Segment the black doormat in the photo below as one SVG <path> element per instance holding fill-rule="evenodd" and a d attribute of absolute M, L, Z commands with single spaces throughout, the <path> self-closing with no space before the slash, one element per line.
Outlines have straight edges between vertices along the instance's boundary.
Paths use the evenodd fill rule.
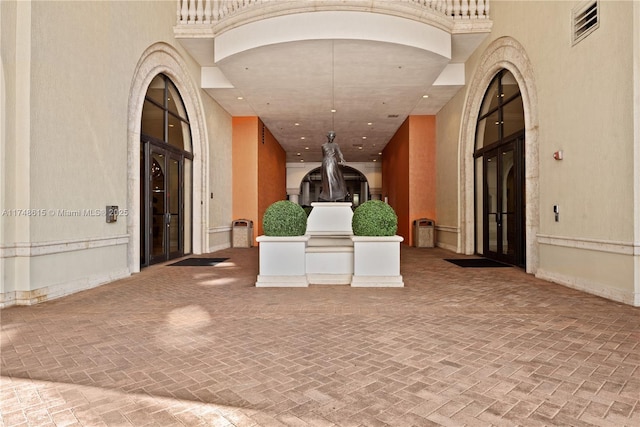
<path fill-rule="evenodd" d="M 187 258 L 183 260 L 179 261 L 175 263 L 169 264 L 169 266 L 214 266 L 219 263 L 226 261 L 229 258 L 197 258 Z"/>
<path fill-rule="evenodd" d="M 445 259 L 445 260 L 461 267 L 468 268 L 492 268 L 507 267 L 511 267 L 511 265 L 485 258 L 474 258 L 470 259 Z"/>

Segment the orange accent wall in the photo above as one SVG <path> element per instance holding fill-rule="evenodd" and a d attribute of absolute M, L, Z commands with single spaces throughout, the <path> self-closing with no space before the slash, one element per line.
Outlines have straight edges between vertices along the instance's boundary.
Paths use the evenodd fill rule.
<path fill-rule="evenodd" d="M 428 218 L 436 220 L 435 151 L 436 142 L 435 128 L 435 116 L 409 116 L 384 149 L 382 159 L 382 197 L 388 197 L 388 201 L 398 215 L 398 234 L 404 237 L 406 244 L 413 245 L 413 221 L 420 218 Z"/>
<path fill-rule="evenodd" d="M 382 196 L 383 200 L 388 199 L 389 205 L 393 207 L 398 217 L 398 229 L 397 234 L 404 237 L 406 244 L 410 244 L 409 237 L 409 230 L 407 226 L 409 215 L 409 187 L 410 183 L 409 166 L 409 130 L 410 130 L 408 118 L 400 127 L 384 149 L 382 157 Z"/>
<path fill-rule="evenodd" d="M 286 191 L 286 154 L 278 142 L 260 120 L 259 125 L 258 158 L 258 226 L 253 229 L 257 229 L 258 235 L 263 235 L 262 218 L 267 207 L 277 201 L 286 200 L 287 196 Z"/>
<path fill-rule="evenodd" d="M 276 139 L 257 117 L 233 117 L 232 122 L 232 138 L 233 200 L 232 205 L 233 219 L 248 219 L 253 221 L 254 229 L 254 238 L 263 233 L 262 228 L 262 217 L 267 207 L 273 202 L 286 199 L 286 154 Z M 263 128 L 264 130 L 264 144 L 263 141 Z"/>
<path fill-rule="evenodd" d="M 233 219 L 248 219 L 253 221 L 254 227 L 254 238 L 256 230 L 258 207 L 258 156 L 257 145 L 259 121 L 257 117 L 232 117 L 232 143 L 233 193 L 232 202 Z"/>

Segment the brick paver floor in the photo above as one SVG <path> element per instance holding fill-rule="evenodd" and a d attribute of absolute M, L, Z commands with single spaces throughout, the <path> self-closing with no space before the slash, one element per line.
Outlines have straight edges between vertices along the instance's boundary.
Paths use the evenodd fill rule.
<path fill-rule="evenodd" d="M 517 268 L 461 268 L 443 260 L 456 255 L 442 250 L 402 247 L 402 269 L 406 288 L 368 289 L 333 286 L 287 289 L 254 287 L 257 271 L 258 249 L 230 249 L 207 255 L 230 259 L 214 267 L 153 266 L 131 277 L 40 305 L 1 310 L 1 426 L 406 426 L 539 426 L 640 426 L 640 310 L 533 278 Z"/>

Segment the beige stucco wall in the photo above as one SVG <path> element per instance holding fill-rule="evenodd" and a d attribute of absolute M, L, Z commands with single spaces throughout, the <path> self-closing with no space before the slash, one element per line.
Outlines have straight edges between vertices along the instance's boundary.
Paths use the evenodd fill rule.
<path fill-rule="evenodd" d="M 23 303 L 59 296 L 130 274 L 129 233 L 126 216 L 121 216 L 116 223 L 108 224 L 103 216 L 64 216 L 62 210 L 104 209 L 107 204 L 130 210 L 128 203 L 128 112 L 133 77 L 142 54 L 153 43 L 165 42 L 177 52 L 193 87 L 200 88 L 200 70 L 198 65 L 174 39 L 175 2 L 6 2 L 2 1 L 2 56 L 7 91 L 6 102 L 17 111 L 5 119 L 10 125 L 5 133 L 6 152 L 15 163 L 14 169 L 4 169 L 4 208 L 27 208 L 39 210 L 38 216 L 3 218 L 4 274 L 2 293 L 4 300 L 24 298 Z M 229 165 L 231 133 L 230 117 L 200 89 L 191 104 L 204 109 L 201 113 L 210 147 L 193 151 L 204 158 L 204 183 L 197 186 L 202 193 L 198 199 L 209 203 L 208 216 L 193 227 L 206 238 L 200 250 L 229 245 L 231 178 Z M 209 188 L 215 188 L 213 199 L 209 197 Z"/>
<path fill-rule="evenodd" d="M 208 241 L 205 250 L 209 252 L 229 247 L 231 238 L 232 208 L 231 198 L 232 194 L 232 172 L 231 168 L 232 148 L 231 138 L 232 132 L 232 125 L 231 116 L 225 111 L 210 97 L 203 91 L 202 99 L 206 113 L 206 125 L 209 136 L 209 165 L 208 172 L 209 192 L 205 199 L 205 203 L 209 203 L 208 232 Z"/>
<path fill-rule="evenodd" d="M 533 78 L 537 94 L 536 112 L 538 120 L 537 134 L 538 162 L 539 227 L 533 240 L 539 251 L 537 275 L 584 290 L 631 303 L 640 303 L 638 285 L 633 275 L 634 225 L 638 227 L 634 204 L 634 114 L 638 114 L 638 104 L 634 101 L 633 48 L 632 37 L 638 37 L 639 26 L 636 1 L 600 1 L 600 27 L 577 45 L 571 46 L 571 9 L 582 2 L 574 1 L 495 1 L 491 3 L 491 14 L 494 24 L 492 33 L 466 63 L 467 83 L 471 81 L 481 65 L 479 61 L 489 44 L 501 37 L 508 36 L 520 43 L 533 68 Z M 449 172 L 441 169 L 458 162 L 456 127 L 468 104 L 462 101 L 472 90 L 466 86 L 438 115 L 438 202 L 440 223 L 456 224 L 453 205 L 460 211 L 453 198 L 462 189 Z M 556 150 L 564 150 L 564 160 L 556 161 L 552 156 Z M 560 205 L 560 222 L 554 222 L 553 207 Z M 597 258 L 598 274 L 591 268 Z"/>
<path fill-rule="evenodd" d="M 633 177 L 633 77 L 631 40 L 632 36 L 632 2 L 601 2 L 601 27 L 572 48 L 570 20 L 572 7 L 581 2 L 569 1 L 551 2 L 498 2 L 494 5 L 493 14 L 497 29 L 494 35 L 509 35 L 517 39 L 524 47 L 534 66 L 539 105 L 540 130 L 540 162 L 541 210 L 540 233 L 627 242 L 632 241 L 633 213 L 632 181 Z M 552 207 L 555 203 L 560 205 L 561 221 L 554 223 Z M 564 161 L 554 161 L 551 154 L 558 149 L 564 150 Z M 546 31 L 535 31 L 542 25 Z"/>
<path fill-rule="evenodd" d="M 6 184 L 5 174 L 6 168 L 6 136 L 7 132 L 6 111 L 6 94 L 5 81 L 4 50 L 2 47 L 4 38 L 1 30 L 0 32 L 0 213 L 4 208 L 5 204 L 6 190 L 5 184 Z M 0 256 L 0 294 L 4 294 L 5 282 L 5 261 L 3 256 Z M 0 221 L 0 248 L 4 248 L 5 234 L 4 223 Z M 4 14 L 2 4 L 0 4 L 0 28 L 4 27 L 5 23 L 3 19 Z"/>
<path fill-rule="evenodd" d="M 438 246 L 454 251 L 460 251 L 458 240 L 460 231 L 458 211 L 459 207 L 459 196 L 460 190 L 458 156 L 461 118 L 464 105 L 466 91 L 463 88 L 443 107 L 436 117 L 436 205 L 438 221 L 436 225 L 437 230 L 436 241 Z"/>

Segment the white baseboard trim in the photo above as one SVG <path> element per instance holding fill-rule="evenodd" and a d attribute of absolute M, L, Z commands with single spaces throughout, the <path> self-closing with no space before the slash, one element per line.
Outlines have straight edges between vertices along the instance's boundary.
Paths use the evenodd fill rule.
<path fill-rule="evenodd" d="M 0 309 L 1 309 L 15 305 L 16 305 L 15 300 L 15 291 L 10 291 L 12 292 L 0 293 Z"/>
<path fill-rule="evenodd" d="M 461 232 L 459 227 L 442 225 L 436 225 L 435 229 L 439 233 L 445 233 L 457 235 Z M 458 249 L 457 245 L 450 244 L 439 241 L 436 237 L 436 247 L 437 247 L 457 253 Z M 437 233 L 436 236 L 437 238 Z"/>
<path fill-rule="evenodd" d="M 634 306 L 640 307 L 640 293 L 629 292 L 620 290 L 612 289 L 596 282 L 590 281 L 582 278 L 578 278 L 544 270 L 539 267 L 535 276 L 538 278 L 562 285 L 574 289 L 615 301 Z"/>
<path fill-rule="evenodd" d="M 226 242 L 208 246 L 207 252 L 210 253 L 225 249 L 231 248 L 231 237 L 232 227 L 228 226 L 221 226 L 219 227 L 213 227 L 208 229 L 207 232 L 208 236 L 216 234 L 225 234 L 226 232 L 227 238 Z"/>
<path fill-rule="evenodd" d="M 448 250 L 453 252 L 456 253 L 458 252 L 457 247 L 457 246 L 444 243 L 440 242 L 437 242 L 436 246 L 440 248 Z"/>
<path fill-rule="evenodd" d="M 208 249 L 208 253 L 211 253 L 226 249 L 230 248 L 232 246 L 229 244 L 217 244 L 219 245 L 210 246 Z"/>
<path fill-rule="evenodd" d="M 4 308 L 13 305 L 32 305 L 55 299 L 100 286 L 104 284 L 130 276 L 129 269 L 124 269 L 108 273 L 95 275 L 73 281 L 47 286 L 42 288 L 29 291 L 16 291 L 0 294 L 0 308 Z"/>

